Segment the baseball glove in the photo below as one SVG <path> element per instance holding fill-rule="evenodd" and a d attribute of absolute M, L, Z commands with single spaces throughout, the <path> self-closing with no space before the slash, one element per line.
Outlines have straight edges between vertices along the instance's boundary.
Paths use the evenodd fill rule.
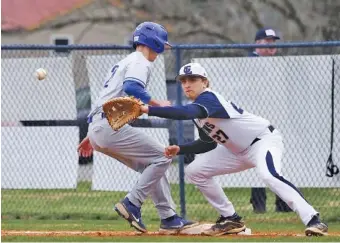
<path fill-rule="evenodd" d="M 133 121 L 142 114 L 141 110 L 141 106 L 144 104 L 140 100 L 133 97 L 118 97 L 109 100 L 103 104 L 103 110 L 110 126 L 112 127 L 112 129 L 116 131 L 123 126 L 128 123 Z"/>

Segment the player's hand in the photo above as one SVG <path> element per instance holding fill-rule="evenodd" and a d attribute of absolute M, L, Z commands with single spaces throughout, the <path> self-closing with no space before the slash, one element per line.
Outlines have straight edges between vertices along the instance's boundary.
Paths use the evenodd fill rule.
<path fill-rule="evenodd" d="M 90 157 L 93 153 L 93 148 L 90 142 L 90 141 L 89 137 L 85 137 L 87 138 L 84 138 L 80 144 L 79 144 L 77 149 L 79 156 L 86 157 Z"/>
<path fill-rule="evenodd" d="M 176 145 L 172 145 L 167 147 L 166 146 L 164 154 L 167 158 L 171 158 L 177 155 L 180 150 L 180 147 Z"/>
<path fill-rule="evenodd" d="M 141 108 L 141 112 L 144 113 L 148 114 L 149 110 L 149 109 L 148 105 L 142 105 Z"/>

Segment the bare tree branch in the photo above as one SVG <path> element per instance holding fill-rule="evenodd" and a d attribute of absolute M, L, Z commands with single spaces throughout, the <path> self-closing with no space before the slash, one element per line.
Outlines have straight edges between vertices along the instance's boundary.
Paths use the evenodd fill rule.
<path fill-rule="evenodd" d="M 37 31 L 49 29 L 50 30 L 54 30 L 59 29 L 70 26 L 75 24 L 82 23 L 109 23 L 116 22 L 123 23 L 131 21 L 132 20 L 128 17 L 121 16 L 117 17 L 110 16 L 106 16 L 104 17 L 95 17 L 83 20 L 84 19 L 76 19 L 68 21 L 69 22 L 56 23 L 31 31 L 31 33 Z"/>
<path fill-rule="evenodd" d="M 281 13 L 282 15 L 286 16 L 288 15 L 288 11 L 287 13 L 286 9 L 274 2 L 266 0 L 261 0 L 259 1 L 267 5 L 272 7 L 274 9 Z"/>
<path fill-rule="evenodd" d="M 306 26 L 305 26 L 296 12 L 296 11 L 294 7 L 289 0 L 284 0 L 285 5 L 286 5 L 289 10 L 289 13 L 287 17 L 295 21 L 295 22 L 298 26 L 301 32 L 304 34 L 306 33 Z"/>
<path fill-rule="evenodd" d="M 6 36 L 15 35 L 20 36 L 21 42 L 25 41 L 25 35 L 29 38 L 36 38 L 31 34 L 42 30 L 52 32 L 58 29 L 69 28 L 79 28 L 76 24 L 82 23 L 83 29 L 77 31 L 76 41 L 84 40 L 88 37 L 88 33 L 97 28 L 97 24 L 111 24 L 115 22 L 130 28 L 136 23 L 151 20 L 165 25 L 168 29 L 175 41 L 179 40 L 184 41 L 188 40 L 206 43 L 215 39 L 229 43 L 244 41 L 248 41 L 253 31 L 264 26 L 264 20 L 282 30 L 282 34 L 291 40 L 336 40 L 340 38 L 339 24 L 340 0 L 301 0 L 293 2 L 293 0 L 218 0 L 201 1 L 183 0 L 178 1 L 170 0 L 97 0 L 84 7 L 50 21 L 33 31 L 29 31 L 23 28 L 9 31 L 1 30 Z M 7 19 L 2 20 L 3 24 L 14 22 Z M 119 32 L 123 35 L 129 31 L 124 29 Z M 115 31 L 114 26 L 110 31 L 112 35 Z M 103 39 L 108 37 L 103 35 Z"/>
<path fill-rule="evenodd" d="M 186 32 L 180 33 L 180 35 L 177 35 L 181 37 L 181 38 L 186 37 L 192 35 L 200 34 L 204 34 L 208 36 L 214 37 L 219 39 L 224 40 L 230 43 L 235 43 L 235 41 L 228 37 L 224 35 L 219 32 L 216 32 L 205 29 L 199 29 L 195 30 L 191 30 Z"/>
<path fill-rule="evenodd" d="M 104 9 L 107 14 L 108 17 L 112 17 L 112 13 L 109 11 L 109 7 L 113 7 L 112 6 L 108 1 L 101 1 L 99 2 L 101 7 Z"/>
<path fill-rule="evenodd" d="M 83 38 L 88 32 L 92 30 L 92 29 L 95 24 L 95 22 L 90 22 L 88 26 L 86 26 L 83 30 L 77 37 L 75 41 L 75 44 L 80 43 Z"/>
<path fill-rule="evenodd" d="M 237 1 L 244 10 L 245 10 L 252 21 L 252 22 L 256 27 L 258 29 L 263 27 L 263 24 L 260 19 L 258 15 L 258 13 L 254 7 L 252 2 L 248 0 L 243 0 L 245 1 Z"/>
<path fill-rule="evenodd" d="M 165 21 L 181 22 L 185 22 L 190 24 L 194 26 L 196 26 L 200 24 L 200 21 L 196 19 L 197 18 L 190 16 L 191 17 L 187 16 L 171 15 L 173 16 L 167 15 L 169 16 L 162 16 L 162 20 Z"/>
<path fill-rule="evenodd" d="M 266 4 L 279 12 L 288 19 L 289 19 L 295 22 L 299 29 L 302 34 L 305 35 L 306 31 L 306 27 L 302 22 L 298 16 L 297 17 L 296 11 L 292 4 L 288 1 L 290 0 L 284 0 L 284 2 L 288 10 L 281 6 L 276 3 L 276 2 L 264 0 L 259 0 L 263 3 Z"/>

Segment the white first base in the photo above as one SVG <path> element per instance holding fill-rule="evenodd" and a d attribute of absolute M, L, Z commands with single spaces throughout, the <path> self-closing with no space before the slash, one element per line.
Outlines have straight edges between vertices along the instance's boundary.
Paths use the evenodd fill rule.
<path fill-rule="evenodd" d="M 202 224 L 189 228 L 181 230 L 180 233 L 182 235 L 201 235 L 202 233 L 203 232 L 213 226 L 215 224 Z M 245 230 L 237 234 L 239 235 L 251 235 L 251 230 L 250 228 L 246 228 Z"/>

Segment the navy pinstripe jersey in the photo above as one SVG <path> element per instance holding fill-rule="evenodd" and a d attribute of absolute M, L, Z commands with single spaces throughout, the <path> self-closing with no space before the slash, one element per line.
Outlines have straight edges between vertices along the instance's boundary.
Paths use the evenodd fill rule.
<path fill-rule="evenodd" d="M 206 112 L 206 118 L 196 119 L 194 121 L 196 125 L 215 141 L 236 153 L 244 151 L 252 142 L 256 137 L 266 130 L 270 123 L 269 121 L 261 117 L 248 112 L 240 108 L 232 102 L 225 99 L 219 94 L 207 88 L 203 93 L 201 93 L 193 103 L 203 108 Z"/>

